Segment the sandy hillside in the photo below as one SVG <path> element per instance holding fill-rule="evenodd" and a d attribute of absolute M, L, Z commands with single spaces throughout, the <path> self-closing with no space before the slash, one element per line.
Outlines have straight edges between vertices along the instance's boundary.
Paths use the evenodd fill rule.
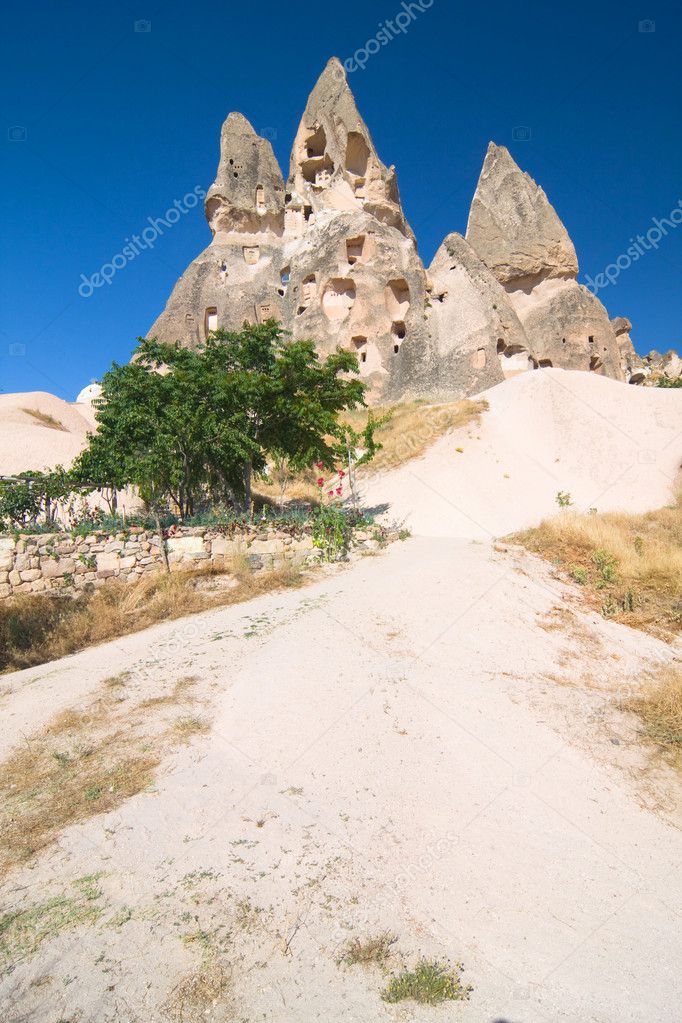
<path fill-rule="evenodd" d="M 388 505 L 389 517 L 405 520 L 417 534 L 428 536 L 458 536 L 486 539 L 529 526 L 558 511 L 556 497 L 559 491 L 569 493 L 577 509 L 645 511 L 668 503 L 682 464 L 682 396 L 675 390 L 629 387 L 598 375 L 549 369 L 520 375 L 480 395 L 491 405 L 478 426 L 467 427 L 436 442 L 422 458 L 365 483 L 362 494 L 368 506 Z"/>
<path fill-rule="evenodd" d="M 93 429 L 94 417 L 92 407 L 88 404 L 70 404 L 46 392 L 28 392 L 0 396 L 0 476 L 32 470 L 43 470 L 61 464 L 67 468 L 84 446 L 87 433 Z"/>
<path fill-rule="evenodd" d="M 412 485 L 415 537 L 382 553 L 317 575 L 310 586 L 161 626 L 42 667 L 0 677 L 1 755 L 43 746 L 42 732 L 62 711 L 80 710 L 84 733 L 55 750 L 62 759 L 117 749 L 128 735 L 130 758 L 154 750 L 160 728 L 187 739 L 168 740 L 152 784 L 114 810 L 63 830 L 57 842 L 10 873 L 0 890 L 1 960 L 0 1017 L 8 1023 L 166 1023 L 211 1020 L 221 1023 L 446 1023 L 656 1023 L 676 1019 L 682 997 L 680 780 L 652 762 L 620 700 L 637 692 L 650 669 L 682 657 L 682 650 L 583 610 L 578 591 L 559 582 L 550 565 L 489 540 L 553 509 L 556 489 L 570 490 L 582 505 L 630 499 L 637 508 L 667 500 L 681 452 L 678 396 L 552 373 L 511 381 L 488 395 L 492 408 L 472 436 L 440 441 L 422 461 L 371 482 L 373 500 L 407 513 Z M 378 967 L 338 965 L 349 939 L 395 934 L 389 972 L 426 956 L 464 962 L 472 1000 L 433 1008 L 382 1002 L 386 978 Z M 637 460 L 641 443 L 655 460 Z"/>

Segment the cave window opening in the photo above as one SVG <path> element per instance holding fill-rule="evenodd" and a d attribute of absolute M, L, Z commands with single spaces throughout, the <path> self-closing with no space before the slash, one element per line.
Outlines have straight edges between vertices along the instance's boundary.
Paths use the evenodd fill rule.
<path fill-rule="evenodd" d="M 208 338 L 209 334 L 218 330 L 218 315 L 216 307 L 210 307 L 206 309 L 205 316 L 205 333 Z"/>
<path fill-rule="evenodd" d="M 352 343 L 359 357 L 359 361 L 363 364 L 367 362 L 367 337 L 363 336 L 357 336 L 352 338 Z"/>

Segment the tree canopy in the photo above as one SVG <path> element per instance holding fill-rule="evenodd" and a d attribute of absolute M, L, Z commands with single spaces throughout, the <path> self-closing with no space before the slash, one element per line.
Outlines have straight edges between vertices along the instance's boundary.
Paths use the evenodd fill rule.
<path fill-rule="evenodd" d="M 365 385 L 359 380 L 356 354 L 341 350 L 321 359 L 312 340 L 291 340 L 274 319 L 262 325 L 246 325 L 238 332 L 217 331 L 197 350 L 140 338 L 131 363 L 116 365 L 103 377 L 101 398 L 97 400 L 97 430 L 74 466 L 74 479 L 101 488 L 137 487 L 149 507 L 158 509 L 172 499 L 182 515 L 192 515 L 202 496 L 217 502 L 233 500 L 250 510 L 252 474 L 264 470 L 269 457 L 287 458 L 294 470 L 319 462 L 330 465 L 340 456 L 347 438 L 339 422 L 340 413 L 364 404 Z"/>

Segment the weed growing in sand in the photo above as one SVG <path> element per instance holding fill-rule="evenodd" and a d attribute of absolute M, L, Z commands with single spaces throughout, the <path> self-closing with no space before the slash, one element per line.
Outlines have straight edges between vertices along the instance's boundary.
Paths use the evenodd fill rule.
<path fill-rule="evenodd" d="M 384 969 L 391 955 L 392 947 L 397 941 L 397 937 L 389 932 L 384 932 L 378 935 L 364 939 L 354 938 L 347 942 L 338 963 L 350 966 L 359 965 L 363 966 L 374 965 Z"/>
<path fill-rule="evenodd" d="M 74 894 L 57 896 L 19 911 L 7 913 L 0 918 L 0 976 L 10 972 L 23 960 L 34 953 L 43 941 L 55 938 L 64 931 L 72 929 L 82 924 L 95 922 L 104 910 L 101 900 L 102 893 L 97 883 L 99 875 L 91 875 L 76 880 L 72 884 Z"/>
<path fill-rule="evenodd" d="M 407 1000 L 415 1001 L 422 1004 L 435 1005 L 447 1001 L 468 1001 L 474 987 L 462 985 L 461 975 L 464 968 L 459 962 L 454 967 L 422 958 L 412 970 L 405 970 L 391 978 L 381 995 L 384 1001 L 392 1004 Z"/>
<path fill-rule="evenodd" d="M 571 494 L 567 492 L 559 491 L 556 496 L 556 501 L 557 505 L 561 508 L 567 508 L 573 504 Z"/>

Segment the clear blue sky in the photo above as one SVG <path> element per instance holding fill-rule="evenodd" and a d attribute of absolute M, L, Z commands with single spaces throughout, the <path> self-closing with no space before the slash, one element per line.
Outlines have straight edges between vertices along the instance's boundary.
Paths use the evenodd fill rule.
<path fill-rule="evenodd" d="M 142 3 L 36 2 L 3 6 L 2 195 L 0 346 L 0 391 L 47 390 L 72 400 L 81 387 L 130 355 L 136 337 L 146 332 L 162 308 L 177 278 L 211 238 L 199 205 L 87 300 L 78 295 L 78 285 L 121 250 L 124 242 L 197 186 L 209 187 L 218 164 L 220 124 L 231 110 L 243 111 L 259 132 L 268 134 L 285 171 L 295 130 L 313 84 L 331 55 L 349 58 L 402 10 L 402 0 L 346 0 L 341 4 L 302 2 L 217 3 L 146 0 Z M 556 4 L 530 0 L 460 4 L 449 0 L 435 0 L 349 80 L 384 162 L 397 164 L 404 206 L 427 263 L 448 231 L 465 231 L 468 209 L 489 139 L 508 146 L 521 166 L 543 186 L 574 238 L 583 274 L 597 275 L 682 200 L 681 62 L 682 20 L 679 2 L 648 0 Z M 682 337 L 682 227 L 674 229 L 600 294 L 611 315 L 629 315 L 638 349 L 679 347 Z M 514 139 L 518 127 L 530 128 L 530 140 Z M 150 21 L 151 32 L 133 30 L 138 20 Z M 655 31 L 639 31 L 643 20 L 655 21 Z"/>

